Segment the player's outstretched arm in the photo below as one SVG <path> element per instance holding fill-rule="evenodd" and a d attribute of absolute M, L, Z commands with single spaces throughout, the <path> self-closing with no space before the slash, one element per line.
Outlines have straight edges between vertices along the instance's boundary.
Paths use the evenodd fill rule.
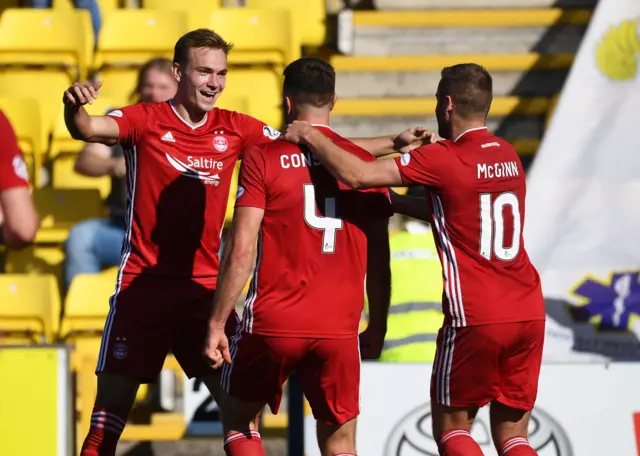
<path fill-rule="evenodd" d="M 391 187 L 406 186 L 402 179 L 395 161 L 391 159 L 385 159 L 372 162 L 366 162 L 341 148 L 334 143 L 323 134 L 308 123 L 299 121 L 295 121 L 286 127 L 284 139 L 298 144 L 303 143 L 308 145 L 329 172 L 335 177 L 350 187 L 356 189 L 376 187 Z"/>
<path fill-rule="evenodd" d="M 370 153 L 375 157 L 380 157 L 399 152 L 405 153 L 423 145 L 436 142 L 436 134 L 429 132 L 425 127 L 412 127 L 397 135 L 389 135 L 371 138 L 349 138 L 349 140 Z"/>
<path fill-rule="evenodd" d="M 395 192 L 391 189 L 389 189 L 390 199 L 394 213 L 404 215 L 427 223 L 431 223 L 430 214 L 430 203 L 425 198 L 406 195 L 401 195 Z"/>
<path fill-rule="evenodd" d="M 391 294 L 390 250 L 388 232 L 388 219 L 379 219 L 370 223 L 366 233 L 368 246 L 366 287 L 366 291 L 369 304 L 369 319 L 367 329 L 360 335 L 361 353 L 363 359 L 376 359 L 380 357 L 383 346 L 387 328 L 387 320 Z"/>
<path fill-rule="evenodd" d="M 101 143 L 107 145 L 112 145 L 117 142 L 119 135 L 119 127 L 116 121 L 112 118 L 108 116 L 92 116 L 88 114 L 84 107 L 85 104 L 92 104 L 94 99 L 98 99 L 101 82 L 95 83 L 84 82 L 86 83 L 76 83 L 65 91 L 63 96 L 65 124 L 69 132 L 74 139 L 81 140 L 86 142 Z"/>

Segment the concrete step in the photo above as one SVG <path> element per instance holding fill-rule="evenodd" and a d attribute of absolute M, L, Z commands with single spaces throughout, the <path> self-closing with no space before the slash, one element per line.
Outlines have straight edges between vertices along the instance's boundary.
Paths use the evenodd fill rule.
<path fill-rule="evenodd" d="M 352 55 L 417 55 L 459 53 L 474 54 L 511 54 L 535 52 L 544 53 L 572 53 L 576 51 L 584 34 L 591 14 L 589 10 L 566 10 L 549 9 L 545 10 L 446 11 L 342 12 L 339 17 L 338 46 L 342 53 Z"/>
<path fill-rule="evenodd" d="M 336 115 L 331 118 L 331 126 L 341 135 L 347 137 L 369 137 L 397 133 L 413 126 L 425 126 L 433 131 L 437 131 L 437 122 L 435 117 L 421 116 L 392 116 L 374 117 L 346 116 Z M 544 116 L 530 116 L 513 115 L 509 116 L 490 116 L 486 122 L 490 130 L 499 136 L 511 141 L 520 155 L 527 156 L 535 154 L 540 139 L 544 130 L 546 120 Z"/>
<path fill-rule="evenodd" d="M 495 96 L 517 95 L 524 96 L 550 96 L 560 91 L 574 57 L 574 54 L 547 55 L 533 54 L 498 55 L 466 55 L 370 57 L 366 56 L 336 56 L 330 61 L 338 73 L 336 91 L 341 99 L 369 97 L 433 97 L 440 78 L 440 71 L 443 67 L 464 62 L 473 62 L 482 65 L 492 73 Z"/>
<path fill-rule="evenodd" d="M 595 7 L 598 0 L 489 0 L 449 0 L 445 2 L 441 0 L 373 0 L 374 7 L 378 10 L 428 10 L 447 9 L 451 10 L 458 9 L 478 9 L 509 8 L 513 9 L 522 8 L 545 8 L 558 7 L 565 8 L 588 7 Z"/>
<path fill-rule="evenodd" d="M 435 112 L 436 103 L 434 96 L 427 98 L 372 98 L 344 99 L 338 102 L 332 113 L 333 115 L 340 116 L 379 117 L 392 116 L 422 116 Z M 489 114 L 491 116 L 525 115 L 530 116 L 542 116 L 547 114 L 551 105 L 551 99 L 544 97 L 494 97 Z"/>

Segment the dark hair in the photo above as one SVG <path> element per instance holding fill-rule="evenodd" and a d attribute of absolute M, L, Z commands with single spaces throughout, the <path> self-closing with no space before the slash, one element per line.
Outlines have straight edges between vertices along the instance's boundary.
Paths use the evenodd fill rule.
<path fill-rule="evenodd" d="M 283 91 L 284 95 L 292 97 L 297 103 L 312 105 L 316 107 L 322 107 L 332 102 L 335 96 L 335 82 L 336 78 L 334 68 L 327 62 L 317 58 L 302 58 L 293 62 L 286 67 L 284 71 L 284 80 Z"/>
<path fill-rule="evenodd" d="M 190 49 L 197 48 L 221 49 L 227 56 L 233 48 L 233 44 L 226 41 L 218 34 L 209 29 L 200 28 L 189 32 L 179 38 L 175 45 L 173 61 L 184 65 L 188 60 Z"/>
<path fill-rule="evenodd" d="M 438 97 L 450 96 L 455 104 L 456 111 L 461 117 L 465 118 L 480 115 L 486 116 L 490 108 L 493 96 L 492 91 L 492 78 L 488 71 L 481 66 L 473 63 L 466 63 L 443 68 L 441 75 L 441 79 L 438 88 Z"/>
<path fill-rule="evenodd" d="M 156 69 L 169 75 L 173 78 L 172 67 L 172 63 L 169 59 L 163 58 L 155 58 L 148 61 L 140 67 L 138 74 L 136 87 L 130 96 L 130 100 L 136 100 L 133 102 L 138 102 L 140 98 L 140 93 L 148 71 L 152 69 Z"/>

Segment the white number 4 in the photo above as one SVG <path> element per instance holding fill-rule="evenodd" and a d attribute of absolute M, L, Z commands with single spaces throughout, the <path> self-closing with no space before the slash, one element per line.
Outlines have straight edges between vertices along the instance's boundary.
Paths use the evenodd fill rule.
<path fill-rule="evenodd" d="M 511 261 L 517 256 L 520 247 L 521 231 L 521 222 L 518 199 L 514 193 L 502 193 L 492 202 L 492 196 L 490 193 L 480 194 L 481 231 L 480 240 L 480 254 L 491 261 L 492 251 L 496 258 L 505 261 Z M 505 206 L 511 206 L 513 217 L 513 232 L 510 247 L 504 247 L 504 213 L 503 211 Z"/>
<path fill-rule="evenodd" d="M 309 184 L 304 184 L 304 220 L 312 228 L 323 231 L 322 249 L 322 253 L 335 253 L 336 231 L 342 229 L 343 225 L 343 221 L 336 217 L 336 203 L 335 198 L 325 198 L 324 210 L 326 216 L 318 216 L 316 212 L 316 206 L 315 189 L 313 185 Z"/>

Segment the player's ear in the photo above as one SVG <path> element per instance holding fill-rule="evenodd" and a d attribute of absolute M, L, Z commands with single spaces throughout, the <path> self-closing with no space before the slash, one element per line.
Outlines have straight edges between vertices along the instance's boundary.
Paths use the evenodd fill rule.
<path fill-rule="evenodd" d="M 337 93 L 336 95 L 335 93 L 332 101 L 330 105 L 330 110 L 331 112 L 334 108 L 338 100 Z"/>
<path fill-rule="evenodd" d="M 446 103 L 446 111 L 447 113 L 451 113 L 454 109 L 455 105 L 453 100 L 451 96 L 447 95 L 445 99 Z"/>
<path fill-rule="evenodd" d="M 290 96 L 284 96 L 284 103 L 283 103 L 287 116 L 291 116 L 293 113 L 294 107 L 294 103 Z"/>
<path fill-rule="evenodd" d="M 172 65 L 172 72 L 177 81 L 180 81 L 181 77 L 181 68 L 179 63 L 174 61 Z"/>

